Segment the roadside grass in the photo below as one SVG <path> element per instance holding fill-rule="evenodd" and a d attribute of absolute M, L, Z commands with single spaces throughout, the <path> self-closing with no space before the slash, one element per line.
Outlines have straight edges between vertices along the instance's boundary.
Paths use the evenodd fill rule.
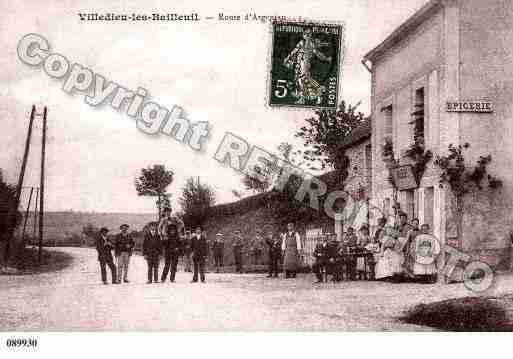
<path fill-rule="evenodd" d="M 463 331 L 471 332 L 492 331 L 513 331 L 513 295 L 505 295 L 498 297 L 469 297 L 453 299 L 426 304 L 421 304 L 417 305 L 408 311 L 400 320 L 405 323 L 428 326 L 442 330 L 462 332 Z"/>
<path fill-rule="evenodd" d="M 26 275 L 44 273 L 62 270 L 70 265 L 73 261 L 72 255 L 58 250 L 53 250 L 44 249 L 42 250 L 41 263 L 39 263 L 38 256 L 38 249 L 34 247 L 18 247 L 13 250 L 13 254 L 8 263 L 7 267 L 16 269 L 16 272 L 12 273 L 4 273 L 11 275 Z"/>

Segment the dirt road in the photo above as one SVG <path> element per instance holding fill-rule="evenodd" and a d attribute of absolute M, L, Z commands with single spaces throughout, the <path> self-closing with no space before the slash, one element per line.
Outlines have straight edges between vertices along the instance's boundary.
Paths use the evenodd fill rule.
<path fill-rule="evenodd" d="M 180 272 L 175 283 L 146 284 L 146 265 L 142 257 L 136 256 L 132 258 L 129 278 L 131 283 L 119 285 L 103 285 L 100 280 L 96 253 L 93 249 L 65 248 L 76 258 L 71 266 L 62 271 L 30 276 L 0 276 L 0 330 L 75 331 L 127 331 L 260 330 L 314 330 L 431 330 L 427 328 L 400 323 L 397 319 L 404 311 L 414 304 L 470 295 L 463 285 L 390 284 L 378 282 L 361 281 L 313 285 L 313 275 L 302 275 L 295 279 L 268 279 L 262 274 L 207 274 L 207 283 L 190 284 L 191 274 Z M 500 292 L 513 288 L 513 279 L 508 276 L 501 279 L 495 291 Z"/>

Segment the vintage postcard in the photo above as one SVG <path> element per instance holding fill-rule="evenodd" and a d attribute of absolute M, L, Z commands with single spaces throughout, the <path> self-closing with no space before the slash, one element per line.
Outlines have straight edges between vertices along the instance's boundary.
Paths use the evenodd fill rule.
<path fill-rule="evenodd" d="M 0 161 L 0 355 L 34 352 L 56 358 L 53 351 L 71 345 L 67 357 L 99 349 L 104 356 L 132 354 L 136 344 L 163 350 L 183 345 L 185 356 L 262 356 L 264 348 L 281 357 L 317 357 L 317 347 L 339 356 L 382 355 L 399 347 L 406 357 L 419 351 L 409 332 L 442 332 L 429 341 L 437 344 L 449 338 L 447 332 L 513 332 L 513 2 L 507 0 L 354 0 L 178 2 L 119 0 L 1 1 L 0 112 L 2 123 Z M 396 344 L 390 336 L 376 346 L 370 332 L 401 332 L 403 336 Z M 230 336 L 243 332 L 260 333 L 255 337 Z M 346 332 L 358 332 L 361 343 Z"/>

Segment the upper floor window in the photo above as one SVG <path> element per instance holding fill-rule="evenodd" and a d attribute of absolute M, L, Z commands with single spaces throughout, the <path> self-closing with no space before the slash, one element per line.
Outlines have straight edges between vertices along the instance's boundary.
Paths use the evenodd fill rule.
<path fill-rule="evenodd" d="M 391 139 L 393 134 L 393 110 L 392 105 L 388 105 L 390 106 L 387 106 L 382 109 L 384 122 L 383 120 L 383 138 L 387 138 L 387 137 Z"/>
<path fill-rule="evenodd" d="M 412 115 L 412 121 L 410 122 L 413 126 L 413 139 L 415 143 L 421 146 L 425 145 L 424 123 L 425 115 L 425 92 L 423 87 L 415 90 L 415 96 L 414 107 Z"/>

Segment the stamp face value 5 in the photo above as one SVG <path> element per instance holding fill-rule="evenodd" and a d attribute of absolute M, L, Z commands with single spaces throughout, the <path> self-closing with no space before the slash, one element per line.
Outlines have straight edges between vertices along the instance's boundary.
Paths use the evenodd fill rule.
<path fill-rule="evenodd" d="M 272 25 L 272 40 L 271 72 L 268 97 L 270 106 L 329 108 L 336 109 L 338 102 L 340 62 L 343 29 L 342 25 L 323 24 L 317 23 L 275 22 Z"/>

